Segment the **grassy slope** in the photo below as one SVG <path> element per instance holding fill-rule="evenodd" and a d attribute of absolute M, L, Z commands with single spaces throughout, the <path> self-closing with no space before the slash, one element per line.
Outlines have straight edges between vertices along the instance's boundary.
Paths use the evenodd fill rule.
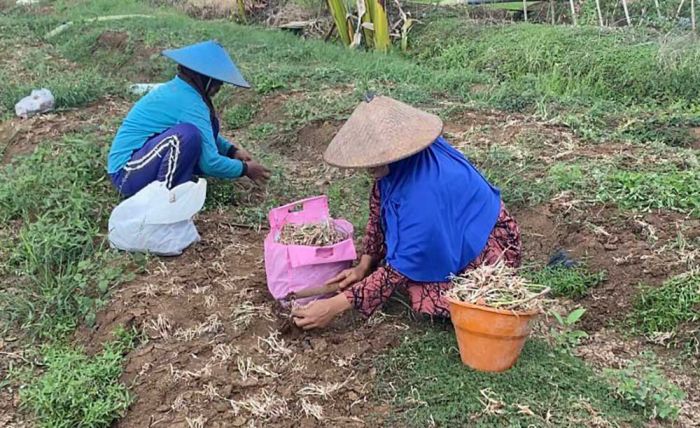
<path fill-rule="evenodd" d="M 571 122 L 585 137 L 609 134 L 646 145 L 649 128 L 617 125 L 631 114 L 652 115 L 662 130 L 654 139 L 683 146 L 694 102 L 692 96 L 700 72 L 684 59 L 697 57 L 692 48 L 689 55 L 663 56 L 660 42 L 645 32 L 600 34 L 595 30 L 522 26 L 481 28 L 447 20 L 441 23 L 457 35 L 446 42 L 439 41 L 440 24 L 430 24 L 418 38 L 411 58 L 395 53 L 387 57 L 352 51 L 316 41 L 302 41 L 292 35 L 220 22 L 199 22 L 165 10 L 155 10 L 141 2 L 57 1 L 55 14 L 39 17 L 18 10 L 0 18 L 0 32 L 16 45 L 29 42 L 22 55 L 9 56 L 17 70 L 1 72 L 5 89 L 0 94 L 0 115 L 8 116 L 15 100 L 35 86 L 49 86 L 56 93 L 59 108 L 78 107 L 107 95 L 125 96 L 126 84 L 146 77 L 157 81 L 168 79 L 174 67 L 152 52 L 212 37 L 221 41 L 232 53 L 254 85 L 258 95 L 282 91 L 301 91 L 307 96 L 287 109 L 289 115 L 282 127 L 296 127 L 312 119 L 344 116 L 364 90 L 372 89 L 449 114 L 448 101 L 536 112 Z M 0 193 L 0 217 L 19 223 L 18 235 L 5 227 L 2 232 L 23 243 L 3 251 L 4 270 L 31 283 L 30 289 L 0 289 L 2 312 L 9 321 L 33 327 L 48 339 L 60 339 L 93 311 L 96 303 L 119 276 L 103 249 L 99 229 L 105 225 L 103 207 L 113 199 L 96 165 L 102 165 L 107 139 L 97 139 L 101 149 L 92 144 L 94 135 L 81 135 L 45 146 L 29 158 L 20 160 L 15 170 L 7 169 Z M 592 176 L 601 200 L 619 201 L 623 207 L 636 209 L 655 204 L 657 191 L 672 193 L 660 207 L 698 213 L 697 165 L 669 162 L 657 171 L 630 172 L 638 176 L 619 175 L 614 164 L 598 167 L 601 172 Z M 563 164 L 538 187 L 523 181 L 507 188 L 506 198 L 525 204 L 545 200 L 552 192 L 569 188 L 584 189 L 577 178 L 586 166 Z M 344 215 L 362 222 L 366 182 L 352 177 L 348 183 L 336 183 L 329 193 L 346 208 Z M 150 13 L 157 18 L 83 24 L 79 22 L 46 44 L 40 38 L 64 20 L 121 13 Z M 524 168 L 538 168 L 535 159 L 515 159 L 499 153 L 474 153 L 499 185 L 510 178 L 502 173 L 524 161 Z M 593 380 L 598 387 L 582 392 L 567 380 L 562 387 L 570 401 L 575 393 L 584 393 L 613 419 L 638 419 L 605 397 L 602 380 Z M 532 344 L 522 363 L 533 370 L 513 372 L 520 382 L 536 383 L 542 374 L 538 359 L 552 357 L 543 344 Z M 456 372 L 454 350 L 447 351 L 431 364 L 411 367 L 428 377 L 439 366 L 470 384 L 488 380 Z M 96 41 L 106 29 L 129 33 L 129 48 L 122 53 L 94 51 Z M 394 360 L 431 358 L 435 346 L 447 349 L 448 337 L 438 335 L 420 348 L 404 347 Z M 243 127 L 253 117 L 230 94 L 221 101 L 225 120 Z M 454 403 L 465 399 L 459 394 L 440 399 L 439 391 L 431 398 L 445 421 L 454 418 Z M 278 176 L 265 204 L 274 204 L 301 191 L 285 187 L 284 175 Z M 551 362 L 554 367 L 571 364 L 573 380 L 584 381 L 593 376 L 580 362 L 564 357 Z M 530 403 L 526 389 L 507 388 L 498 392 L 511 404 Z M 252 138 L 262 140 L 282 130 L 268 124 L 256 124 Z M 243 206 L 245 221 L 262 222 L 265 209 L 252 205 Z M 479 397 L 470 393 L 460 412 L 476 412 Z M 322 96 L 329 88 L 351 87 L 340 97 Z M 662 147 L 662 151 L 693 157 L 693 150 Z M 629 189 L 618 190 L 623 184 L 639 190 L 635 199 L 624 199 Z M 589 53 L 593 44 L 607 53 L 598 58 Z M 36 196 L 19 201 L 15 188 Z M 514 415 L 510 408 L 507 417 L 524 423 L 530 419 Z M 662 76 L 659 87 L 645 82 L 651 77 Z M 557 409 L 564 414 L 573 403 L 565 400 Z M 474 84 L 486 85 L 486 91 L 471 92 Z M 12 44 L 7 43 L 4 53 L 12 54 Z M 664 127 L 674 130 L 672 141 Z M 630 100 L 643 99 L 641 107 Z"/>

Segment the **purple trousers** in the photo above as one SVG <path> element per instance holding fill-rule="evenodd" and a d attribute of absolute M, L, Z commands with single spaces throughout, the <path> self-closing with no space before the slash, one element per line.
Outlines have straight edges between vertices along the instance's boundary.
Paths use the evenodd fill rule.
<path fill-rule="evenodd" d="M 201 151 L 201 136 L 198 128 L 191 124 L 184 123 L 174 126 L 146 141 L 143 147 L 133 153 L 131 158 L 122 169 L 110 175 L 112 183 L 123 196 L 127 197 L 131 196 L 152 182 L 157 181 L 164 182 L 169 189 L 191 180 L 194 176 Z"/>

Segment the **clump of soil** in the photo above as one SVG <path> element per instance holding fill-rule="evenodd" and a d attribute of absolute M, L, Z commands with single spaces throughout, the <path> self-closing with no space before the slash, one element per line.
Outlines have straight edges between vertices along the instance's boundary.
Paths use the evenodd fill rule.
<path fill-rule="evenodd" d="M 588 268 L 594 271 L 605 271 L 607 279 L 604 283 L 590 291 L 589 295 L 578 302 L 588 309 L 581 322 L 586 331 L 595 331 L 625 319 L 642 284 L 654 286 L 659 285 L 669 277 L 688 270 L 688 262 L 682 250 L 675 249 L 670 244 L 681 234 L 693 240 L 693 231 L 700 227 L 700 221 L 669 212 L 645 213 L 634 215 L 625 215 L 614 208 L 596 205 L 592 206 L 572 207 L 570 201 L 561 200 L 537 207 L 513 210 L 522 231 L 525 257 L 528 262 L 546 263 L 552 253 L 559 249 L 565 249 L 577 260 L 585 262 Z"/>
<path fill-rule="evenodd" d="M 342 121 L 329 120 L 331 121 L 317 121 L 309 123 L 300 129 L 297 135 L 297 140 L 296 149 L 292 152 L 292 156 L 300 160 L 306 160 L 320 157 L 325 151 L 327 147 L 342 125 Z"/>
<path fill-rule="evenodd" d="M 122 52 L 125 51 L 128 45 L 129 37 L 128 33 L 119 31 L 115 31 L 107 30 L 102 33 L 98 38 L 95 47 L 96 50 L 99 49 L 110 51 L 118 51 Z"/>

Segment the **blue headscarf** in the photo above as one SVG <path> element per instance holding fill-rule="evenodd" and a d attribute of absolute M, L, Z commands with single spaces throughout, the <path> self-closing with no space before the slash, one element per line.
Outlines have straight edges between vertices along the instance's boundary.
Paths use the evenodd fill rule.
<path fill-rule="evenodd" d="M 432 282 L 445 281 L 450 275 L 459 273 L 482 252 L 500 213 L 500 192 L 488 182 L 467 160 L 464 155 L 455 149 L 442 137 L 438 137 L 432 145 L 417 154 L 389 165 L 390 173 L 379 180 L 381 211 L 387 248 L 386 260 L 389 266 L 412 280 L 420 282 Z"/>

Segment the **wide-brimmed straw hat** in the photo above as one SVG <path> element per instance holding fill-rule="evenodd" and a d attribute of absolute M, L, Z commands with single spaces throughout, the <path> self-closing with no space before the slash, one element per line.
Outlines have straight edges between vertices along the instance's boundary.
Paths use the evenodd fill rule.
<path fill-rule="evenodd" d="M 368 96 L 355 110 L 330 143 L 323 156 L 324 160 L 331 165 L 343 168 L 369 168 L 388 164 L 408 157 L 428 147 L 443 131 L 443 122 L 438 116 L 428 113 L 386 96 Z"/>

